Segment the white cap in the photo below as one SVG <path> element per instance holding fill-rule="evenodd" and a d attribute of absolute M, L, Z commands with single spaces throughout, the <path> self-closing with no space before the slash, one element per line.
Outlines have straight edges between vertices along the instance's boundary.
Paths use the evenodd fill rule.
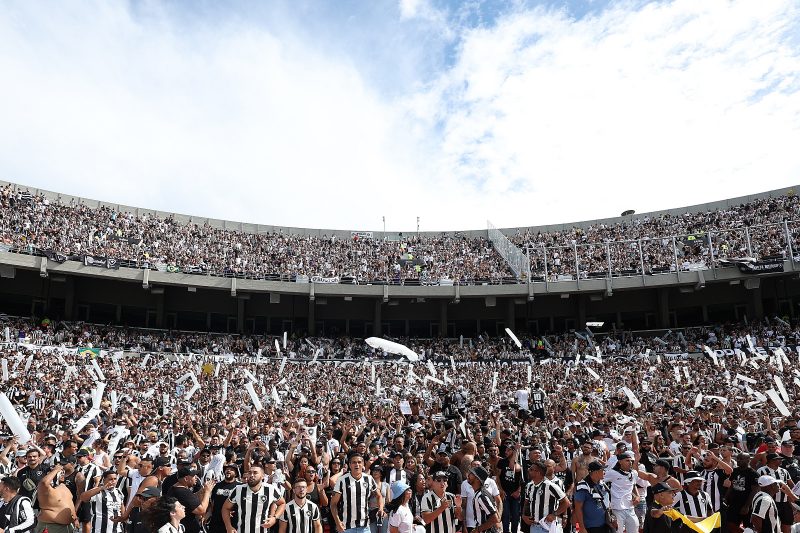
<path fill-rule="evenodd" d="M 778 482 L 779 481 L 775 478 L 771 476 L 767 475 L 763 475 L 758 478 L 758 483 L 760 487 L 765 487 L 769 486 Z"/>

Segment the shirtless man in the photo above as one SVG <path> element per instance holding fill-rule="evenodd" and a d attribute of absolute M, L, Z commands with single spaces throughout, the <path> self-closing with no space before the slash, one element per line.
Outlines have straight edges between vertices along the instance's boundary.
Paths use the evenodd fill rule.
<path fill-rule="evenodd" d="M 63 466 L 59 464 L 53 467 L 38 484 L 38 502 L 40 506 L 40 510 L 35 532 L 40 533 L 47 528 L 50 533 L 69 533 L 71 524 L 78 528 L 78 519 L 73 501 L 73 495 L 63 482 L 64 474 Z"/>
<path fill-rule="evenodd" d="M 573 480 L 583 480 L 588 474 L 588 464 L 597 459 L 592 456 L 593 445 L 589 442 L 584 442 L 581 446 L 581 453 L 574 456 L 571 465 L 573 476 Z M 575 486 L 574 482 L 570 490 L 570 494 Z"/>

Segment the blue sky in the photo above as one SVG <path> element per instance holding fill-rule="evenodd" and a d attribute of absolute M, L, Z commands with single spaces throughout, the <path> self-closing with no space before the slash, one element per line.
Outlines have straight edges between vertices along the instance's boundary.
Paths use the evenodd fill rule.
<path fill-rule="evenodd" d="M 800 8 L 795 0 L 734 1 L 722 0 L 535 2 L 405 0 L 306 2 L 4 2 L 0 9 L 0 65 L 6 81 L 0 85 L 0 178 L 77 195 L 163 210 L 268 224 L 377 231 L 384 215 L 390 230 L 414 230 L 419 215 L 423 231 L 484 228 L 487 220 L 504 227 L 564 222 L 613 216 L 630 207 L 640 212 L 716 200 L 800 183 Z"/>

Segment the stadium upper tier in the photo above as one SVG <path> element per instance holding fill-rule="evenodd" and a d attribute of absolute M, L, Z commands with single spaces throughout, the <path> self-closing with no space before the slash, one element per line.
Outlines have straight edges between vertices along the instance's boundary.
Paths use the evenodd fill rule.
<path fill-rule="evenodd" d="M 389 234 L 356 231 L 350 232 L 268 227 L 187 217 L 83 200 L 5 183 L 0 194 L 0 238 L 6 251 L 42 255 L 56 261 L 110 261 L 114 265 L 163 271 L 283 281 L 303 281 L 316 278 L 325 282 L 424 285 L 521 283 L 654 274 L 720 267 L 729 259 L 783 260 L 795 255 L 799 247 L 800 201 L 791 188 L 707 205 L 571 225 L 451 233 Z"/>

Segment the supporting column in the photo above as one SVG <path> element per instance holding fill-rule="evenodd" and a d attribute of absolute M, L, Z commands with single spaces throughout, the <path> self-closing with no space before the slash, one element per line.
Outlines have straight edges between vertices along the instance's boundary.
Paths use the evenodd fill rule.
<path fill-rule="evenodd" d="M 381 299 L 376 299 L 374 302 L 373 327 L 373 336 L 379 337 L 382 333 L 381 320 L 382 303 Z"/>
<path fill-rule="evenodd" d="M 515 326 L 515 303 L 513 298 L 509 298 L 507 301 L 506 320 L 506 327 L 510 328 L 512 331 L 516 329 Z"/>
<path fill-rule="evenodd" d="M 121 324 L 122 320 L 122 307 L 121 303 L 116 305 L 115 314 L 116 324 Z"/>
<path fill-rule="evenodd" d="M 669 288 L 659 288 L 657 294 L 657 318 L 659 327 L 665 329 L 669 328 Z"/>
<path fill-rule="evenodd" d="M 162 291 L 161 293 L 152 295 L 156 300 L 156 328 L 164 328 L 164 321 L 165 295 Z"/>
<path fill-rule="evenodd" d="M 309 299 L 308 314 L 308 335 L 312 336 L 316 335 L 315 312 L 315 300 Z"/>
<path fill-rule="evenodd" d="M 69 321 L 73 320 L 75 303 L 75 281 L 73 277 L 67 276 L 65 283 L 65 317 L 64 315 L 65 320 Z"/>
<path fill-rule="evenodd" d="M 244 330 L 245 303 L 247 301 L 243 298 L 237 298 L 237 332 L 241 334 Z"/>
<path fill-rule="evenodd" d="M 447 335 L 448 306 L 448 301 L 443 298 L 440 302 L 439 327 L 439 337 L 446 337 Z"/>
<path fill-rule="evenodd" d="M 701 306 L 702 312 L 702 319 L 705 325 L 709 322 L 708 310 L 708 306 L 704 304 Z"/>
<path fill-rule="evenodd" d="M 750 290 L 750 300 L 748 308 L 748 314 L 754 318 L 759 320 L 763 318 L 764 315 L 763 308 L 762 290 L 760 286 Z"/>
<path fill-rule="evenodd" d="M 579 294 L 576 299 L 577 304 L 576 315 L 576 330 L 585 329 L 586 325 L 586 301 L 587 297 L 585 295 Z"/>

